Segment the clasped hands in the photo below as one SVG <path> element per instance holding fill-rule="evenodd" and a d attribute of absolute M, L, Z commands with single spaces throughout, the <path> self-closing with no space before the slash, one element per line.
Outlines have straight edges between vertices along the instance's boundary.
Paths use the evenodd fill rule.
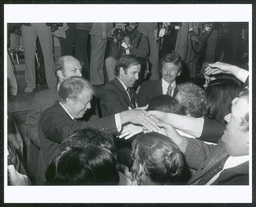
<path fill-rule="evenodd" d="M 159 115 L 164 116 L 165 113 L 161 112 L 150 112 L 145 110 L 148 108 L 148 105 L 144 107 L 139 107 L 135 109 L 130 109 L 129 107 L 129 114 L 131 122 L 124 126 L 119 136 L 117 137 L 121 138 L 128 139 L 136 135 L 141 133 L 156 132 L 166 135 L 165 131 L 162 124 L 163 119 Z"/>

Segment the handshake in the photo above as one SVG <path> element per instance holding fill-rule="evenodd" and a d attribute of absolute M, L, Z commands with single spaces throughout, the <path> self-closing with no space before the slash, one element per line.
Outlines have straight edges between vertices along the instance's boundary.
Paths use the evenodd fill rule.
<path fill-rule="evenodd" d="M 135 135 L 142 133 L 146 133 L 154 131 L 154 132 L 158 132 L 164 134 L 164 130 L 159 127 L 159 123 L 160 121 L 157 116 L 155 116 L 153 112 L 146 111 L 147 107 L 148 109 L 148 104 L 147 106 L 138 108 L 131 110 L 125 111 L 120 113 L 121 119 L 125 116 L 125 118 L 129 120 L 128 124 L 124 125 L 120 133 L 119 138 L 129 139 Z"/>

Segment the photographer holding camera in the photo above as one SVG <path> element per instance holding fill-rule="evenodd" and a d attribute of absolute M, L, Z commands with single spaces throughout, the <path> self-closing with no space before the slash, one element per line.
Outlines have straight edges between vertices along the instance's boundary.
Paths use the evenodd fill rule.
<path fill-rule="evenodd" d="M 116 77 L 115 72 L 115 68 L 118 61 L 123 55 L 132 55 L 139 59 L 141 65 L 141 69 L 137 86 L 141 84 L 144 78 L 145 71 L 148 69 L 147 57 L 149 53 L 149 45 L 147 36 L 139 32 L 137 29 L 139 23 L 117 23 L 112 31 L 113 39 L 110 45 L 109 53 L 109 57 L 106 58 L 105 63 L 109 82 Z"/>

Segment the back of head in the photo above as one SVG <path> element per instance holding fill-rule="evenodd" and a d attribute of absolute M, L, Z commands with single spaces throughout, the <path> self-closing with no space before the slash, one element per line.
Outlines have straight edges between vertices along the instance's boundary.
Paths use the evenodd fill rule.
<path fill-rule="evenodd" d="M 180 115 L 184 115 L 184 110 L 180 103 L 174 98 L 168 95 L 159 95 L 150 99 L 149 104 L 148 110 L 156 110 L 165 112 L 170 113 L 178 114 Z"/>
<path fill-rule="evenodd" d="M 121 57 L 118 62 L 116 66 L 115 72 L 116 70 L 116 76 L 118 76 L 120 71 L 121 66 L 124 70 L 125 71 L 127 71 L 127 67 L 128 68 L 131 66 L 136 65 L 140 65 L 140 62 L 139 61 L 135 56 L 131 55 L 125 55 Z"/>
<path fill-rule="evenodd" d="M 165 136 L 155 132 L 150 132 L 137 137 L 132 144 L 132 156 L 134 160 L 133 164 L 132 169 L 133 178 L 137 180 L 139 184 L 145 184 L 143 185 L 152 184 L 173 184 L 178 180 L 176 180 L 182 172 L 184 165 L 184 159 L 182 154 L 176 144 L 169 138 Z"/>
<path fill-rule="evenodd" d="M 232 100 L 239 95 L 241 88 L 239 84 L 231 79 L 215 79 L 217 80 L 210 81 L 210 82 L 208 86 L 205 90 L 205 101 L 206 113 L 206 117 L 216 120 L 222 123 L 224 123 L 224 117 L 231 112 L 231 110 Z"/>
<path fill-rule="evenodd" d="M 66 103 L 66 99 L 69 98 L 73 100 L 77 100 L 80 93 L 81 94 L 83 90 L 87 91 L 89 94 L 93 95 L 94 94 L 94 90 L 93 87 L 90 82 L 81 77 L 75 76 L 74 76 L 66 79 L 62 82 L 59 88 L 58 95 L 59 101 L 62 103 Z"/>
<path fill-rule="evenodd" d="M 177 92 L 176 98 L 184 108 L 186 114 L 196 118 L 204 116 L 204 90 L 195 84 L 190 82 L 184 82 L 186 83 L 182 83 L 177 86 L 178 94 Z"/>
<path fill-rule="evenodd" d="M 59 148 L 59 152 L 61 152 L 65 150 L 68 147 L 75 148 L 73 147 L 80 148 L 85 148 L 90 145 L 94 145 L 104 147 L 109 150 L 113 153 L 115 152 L 114 142 L 112 136 L 108 134 L 102 132 L 98 129 L 91 128 L 87 127 L 89 128 L 79 129 L 75 131 L 70 135 L 66 138 L 64 140 L 61 144 Z"/>
<path fill-rule="evenodd" d="M 46 171 L 46 180 L 48 185 L 114 185 L 118 184 L 119 180 L 119 176 L 116 168 L 116 164 L 115 159 L 109 150 L 98 146 L 88 146 L 83 149 L 79 148 L 69 148 L 57 155 L 53 160 L 49 166 Z"/>

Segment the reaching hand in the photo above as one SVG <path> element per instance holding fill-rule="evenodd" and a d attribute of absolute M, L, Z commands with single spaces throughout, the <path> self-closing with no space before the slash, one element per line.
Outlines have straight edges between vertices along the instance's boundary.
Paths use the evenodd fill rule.
<path fill-rule="evenodd" d="M 148 116 L 155 120 L 158 120 L 159 123 L 159 121 L 161 122 L 165 122 L 163 121 L 167 120 L 168 115 L 167 114 L 167 113 L 159 111 L 148 111 L 147 116 Z"/>
<path fill-rule="evenodd" d="M 240 69 L 240 68 L 234 65 L 229 64 L 220 62 L 216 62 L 216 63 L 209 64 L 209 65 L 205 70 L 205 75 L 213 75 L 221 73 L 232 74 L 236 76 L 237 74 Z"/>
<path fill-rule="evenodd" d="M 149 107 L 147 106 L 143 107 L 142 107 L 131 110 L 128 110 L 120 113 L 121 123 L 123 124 L 127 123 L 131 123 L 142 126 L 150 131 L 158 131 L 159 129 L 159 128 L 156 123 L 156 119 L 152 118 L 154 117 L 147 116 L 147 113 L 149 113 L 143 110 L 145 110 Z"/>
<path fill-rule="evenodd" d="M 133 124 L 129 124 L 125 126 L 121 132 L 121 135 L 119 135 L 119 138 L 129 139 L 130 138 L 137 134 L 142 133 L 143 131 L 142 126 L 138 126 Z"/>
<path fill-rule="evenodd" d="M 173 126 L 164 122 L 160 122 L 159 121 L 158 126 L 164 129 L 166 134 L 166 136 L 167 136 L 173 140 L 173 142 L 174 142 L 178 145 L 180 144 L 183 139 L 183 137 L 179 135 L 177 131 L 175 130 Z"/>

